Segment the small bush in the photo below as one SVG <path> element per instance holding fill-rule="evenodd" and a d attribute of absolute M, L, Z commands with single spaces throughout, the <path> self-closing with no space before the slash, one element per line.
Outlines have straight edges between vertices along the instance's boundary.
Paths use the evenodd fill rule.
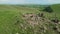
<path fill-rule="evenodd" d="M 49 5 L 48 7 L 45 7 L 45 9 L 42 10 L 50 13 L 54 12 L 53 11 L 52 9 Z"/>

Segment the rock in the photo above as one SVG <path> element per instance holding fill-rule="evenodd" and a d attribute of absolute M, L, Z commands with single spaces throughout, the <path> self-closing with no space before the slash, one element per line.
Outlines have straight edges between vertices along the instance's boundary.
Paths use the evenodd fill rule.
<path fill-rule="evenodd" d="M 20 33 L 15 33 L 18 34 Z"/>
<path fill-rule="evenodd" d="M 60 24 L 60 22 L 57 23 Z"/>

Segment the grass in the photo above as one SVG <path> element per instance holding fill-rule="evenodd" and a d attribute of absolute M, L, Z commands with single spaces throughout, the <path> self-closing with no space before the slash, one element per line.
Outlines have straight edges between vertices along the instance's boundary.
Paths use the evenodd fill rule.
<path fill-rule="evenodd" d="M 18 13 L 16 9 L 10 8 L 7 6 L 0 6 L 1 7 L 0 10 L 0 34 L 12 34 L 12 31 L 16 28 L 17 29 L 14 24 L 15 22 L 16 24 L 16 18 L 15 20 L 16 17 L 14 16 L 18 15 Z"/>

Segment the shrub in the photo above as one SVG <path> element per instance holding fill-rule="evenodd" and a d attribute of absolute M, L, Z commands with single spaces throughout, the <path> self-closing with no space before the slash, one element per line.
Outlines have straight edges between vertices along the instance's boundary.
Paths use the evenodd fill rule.
<path fill-rule="evenodd" d="M 53 11 L 52 8 L 49 6 L 46 7 L 42 10 L 50 13 L 54 12 Z"/>

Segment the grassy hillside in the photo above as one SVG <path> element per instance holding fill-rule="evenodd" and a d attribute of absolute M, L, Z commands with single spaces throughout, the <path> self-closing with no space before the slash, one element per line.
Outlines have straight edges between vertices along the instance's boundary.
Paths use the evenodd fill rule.
<path fill-rule="evenodd" d="M 16 26 L 15 23 L 17 23 L 17 19 L 18 21 L 19 19 L 20 23 L 24 21 L 21 19 L 21 15 L 24 13 L 28 13 L 26 12 L 31 13 L 31 12 L 36 13 L 38 11 L 34 8 L 23 7 L 17 6 L 5 5 L 0 5 L 0 34 L 17 34 L 15 33 L 20 32 L 20 30 L 17 24 Z M 16 16 L 17 16 L 17 17 L 16 18 Z M 22 32 L 21 31 L 21 33 L 22 33 Z"/>
<path fill-rule="evenodd" d="M 3 6 L 5 5 L 2 6 L 1 4 L 0 9 L 0 34 L 13 34 L 11 33 L 15 31 L 15 27 L 17 31 L 18 28 L 14 25 L 16 23 L 16 19 L 14 18 L 18 18 L 14 16 L 18 15 L 18 11 L 14 8 L 10 6 Z"/>
<path fill-rule="evenodd" d="M 22 14 L 25 14 L 25 13 L 33 13 L 36 14 L 42 12 L 42 11 L 39 11 L 39 9 L 41 9 L 41 8 L 36 8 L 36 6 L 34 6 L 35 8 L 32 8 L 32 6 L 31 7 L 25 7 L 26 6 L 22 7 L 22 6 L 17 6 L 17 5 L 0 5 L 0 34 L 16 34 L 16 33 L 19 33 L 19 34 L 34 34 L 32 30 L 34 30 L 32 27 L 31 29 L 28 27 L 28 29 L 26 29 L 26 31 L 24 29 L 21 29 L 20 24 L 23 24 L 27 26 L 29 25 L 26 25 L 27 24 L 26 21 L 23 20 L 22 18 Z M 43 12 L 46 18 L 53 18 L 55 16 L 55 13 L 56 13 L 56 15 L 57 15 L 58 19 L 60 19 L 60 9 L 59 8 L 60 8 L 60 5 L 52 5 L 51 7 L 52 7 L 52 8 L 54 12 L 52 13 Z M 48 29 L 46 33 L 43 34 L 57 34 L 56 31 L 52 30 L 52 29 L 49 29 L 49 30 Z M 51 26 L 53 27 L 55 24 L 52 25 L 51 23 L 50 25 L 45 25 L 45 23 L 43 24 L 43 26 L 45 25 L 48 28 L 49 27 L 50 28 Z M 39 29 L 39 26 L 41 26 L 40 24 L 39 26 L 37 25 L 35 28 L 37 30 Z M 41 34 L 41 33 L 37 32 L 37 34 Z M 17 24 L 16 24 L 17 23 Z M 24 23 L 25 23 L 25 24 Z M 38 27 L 37 27 L 38 26 Z M 41 29 L 40 29 L 41 30 Z M 43 32 L 42 33 L 43 33 Z"/>
<path fill-rule="evenodd" d="M 52 10 L 53 8 L 54 13 L 56 13 L 58 18 L 60 19 L 60 4 L 56 5 L 52 5 Z"/>

